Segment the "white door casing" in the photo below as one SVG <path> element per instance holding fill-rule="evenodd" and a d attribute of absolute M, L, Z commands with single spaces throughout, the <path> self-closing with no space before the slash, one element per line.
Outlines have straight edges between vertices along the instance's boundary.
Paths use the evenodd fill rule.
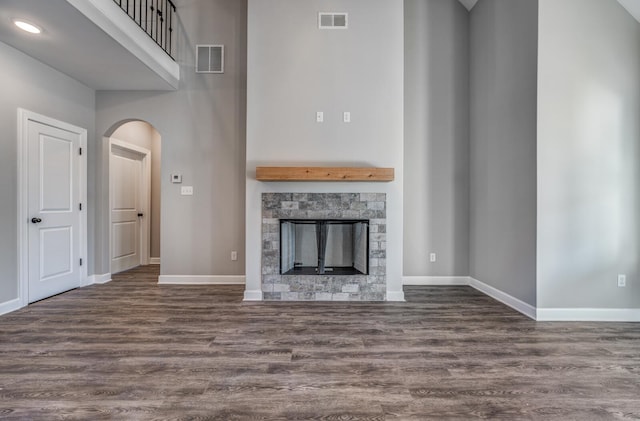
<path fill-rule="evenodd" d="M 150 206 L 151 152 L 144 148 L 114 139 L 110 139 L 109 146 L 109 209 L 110 219 L 109 226 L 111 273 L 117 273 L 141 265 L 149 265 Z"/>
<path fill-rule="evenodd" d="M 86 196 L 86 151 L 87 133 L 85 129 L 25 110 L 18 109 L 18 242 L 20 297 L 21 306 L 87 284 Z"/>

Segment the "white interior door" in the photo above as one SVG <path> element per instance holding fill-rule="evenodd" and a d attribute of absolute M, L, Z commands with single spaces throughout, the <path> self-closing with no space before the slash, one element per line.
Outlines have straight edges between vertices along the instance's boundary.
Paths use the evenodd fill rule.
<path fill-rule="evenodd" d="M 80 155 L 81 135 L 59 128 L 29 120 L 27 124 L 27 207 L 29 227 L 27 231 L 28 253 L 28 302 L 33 302 L 80 286 L 81 280 L 80 260 L 81 240 L 81 215 L 80 206 L 81 194 L 79 177 L 81 161 Z"/>
<path fill-rule="evenodd" d="M 116 273 L 133 268 L 145 263 L 145 256 L 148 252 L 145 246 L 145 227 L 142 218 L 148 218 L 145 211 L 147 207 L 146 202 L 145 170 L 146 170 L 145 160 L 148 154 L 127 148 L 112 142 L 110 158 L 110 172 L 111 248 L 111 272 Z"/>

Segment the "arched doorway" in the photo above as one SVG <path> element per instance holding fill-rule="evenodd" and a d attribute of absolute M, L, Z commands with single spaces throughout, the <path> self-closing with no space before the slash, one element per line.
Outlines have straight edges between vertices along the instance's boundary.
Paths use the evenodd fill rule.
<path fill-rule="evenodd" d="M 161 135 L 149 122 L 138 120 L 126 120 L 113 125 L 104 138 L 108 152 L 105 160 L 108 176 L 108 206 L 106 210 L 108 226 L 110 274 L 118 273 L 141 265 L 160 264 L 161 162 Z"/>

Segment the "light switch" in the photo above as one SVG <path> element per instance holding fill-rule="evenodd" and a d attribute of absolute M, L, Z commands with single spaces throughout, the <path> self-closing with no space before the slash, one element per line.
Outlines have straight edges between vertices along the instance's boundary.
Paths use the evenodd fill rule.
<path fill-rule="evenodd" d="M 316 114 L 316 122 L 320 123 L 324 122 L 324 113 L 322 111 L 318 111 Z"/>
<path fill-rule="evenodd" d="M 188 196 L 190 196 L 194 194 L 194 191 L 193 186 L 182 186 L 181 189 L 181 195 Z"/>

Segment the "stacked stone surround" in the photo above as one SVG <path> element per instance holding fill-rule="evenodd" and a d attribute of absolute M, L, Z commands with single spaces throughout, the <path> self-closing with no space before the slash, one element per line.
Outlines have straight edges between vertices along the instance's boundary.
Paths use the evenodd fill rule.
<path fill-rule="evenodd" d="M 279 301 L 385 301 L 386 291 L 386 194 L 382 193 L 262 193 L 262 288 L 264 300 Z M 369 220 L 369 275 L 280 275 L 280 219 L 334 219 Z"/>

